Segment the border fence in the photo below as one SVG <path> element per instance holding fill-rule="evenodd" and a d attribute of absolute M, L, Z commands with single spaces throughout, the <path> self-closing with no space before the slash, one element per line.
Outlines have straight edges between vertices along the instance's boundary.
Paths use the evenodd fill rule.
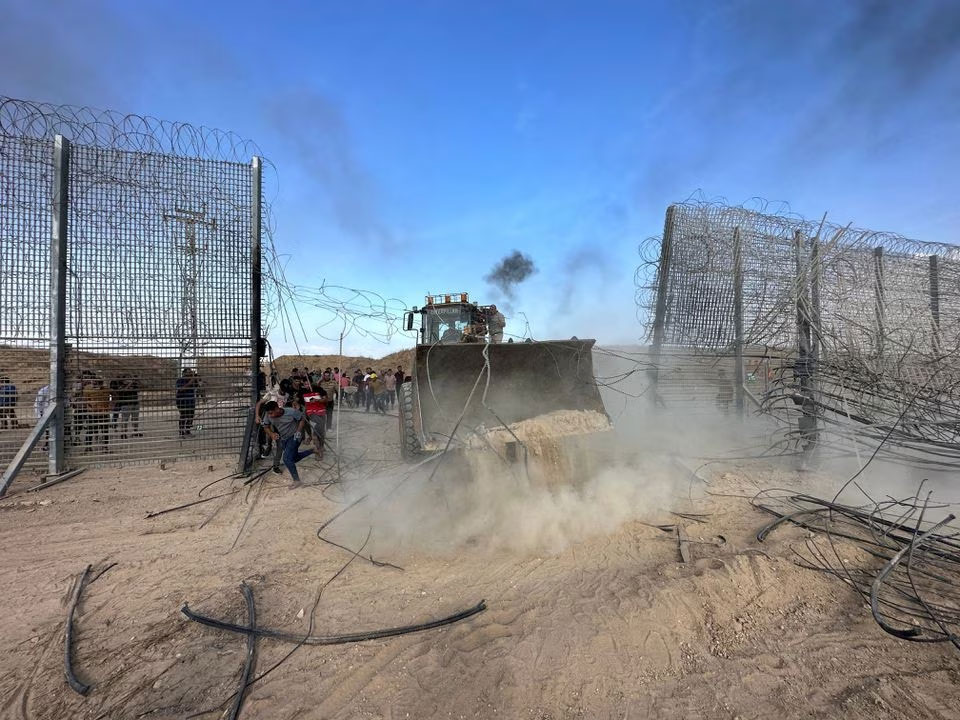
<path fill-rule="evenodd" d="M 261 296 L 262 163 L 254 146 L 231 133 L 104 111 L 50 105 L 0 98 L 0 260 L 4 269 L 0 286 L 0 462 L 5 468 L 21 462 L 56 473 L 85 466 L 238 453 L 259 369 Z"/>
<path fill-rule="evenodd" d="M 770 214 L 709 202 L 688 202 L 668 207 L 663 235 L 640 246 L 644 261 L 638 269 L 638 307 L 646 317 L 661 398 L 672 387 L 674 396 L 685 394 L 677 379 L 690 384 L 681 367 L 696 365 L 717 369 L 701 373 L 701 379 L 742 411 L 752 404 L 789 422 L 785 441 L 804 446 L 884 441 L 884 451 L 912 462 L 941 463 L 960 458 L 960 248 L 781 214 Z"/>

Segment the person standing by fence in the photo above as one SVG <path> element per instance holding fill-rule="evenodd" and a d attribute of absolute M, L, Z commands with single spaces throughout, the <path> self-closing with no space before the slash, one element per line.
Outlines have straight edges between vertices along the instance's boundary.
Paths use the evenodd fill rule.
<path fill-rule="evenodd" d="M 3 375 L 0 379 L 0 429 L 14 429 L 18 427 L 15 408 L 16 408 L 18 397 L 17 389 L 9 377 Z"/>
<path fill-rule="evenodd" d="M 198 379 L 194 371 L 189 368 L 184 368 L 181 377 L 177 379 L 175 387 L 175 400 L 179 416 L 178 421 L 179 434 L 181 438 L 191 435 L 195 414 L 198 388 L 199 384 Z"/>
<path fill-rule="evenodd" d="M 364 389 L 364 374 L 358 368 L 353 375 L 353 386 L 357 389 L 354 394 L 355 408 L 359 409 L 361 405 L 365 402 Z"/>
<path fill-rule="evenodd" d="M 398 365 L 395 374 L 394 372 L 395 382 L 395 390 L 396 400 L 399 404 L 400 398 L 400 387 L 404 381 L 405 375 L 402 366 Z"/>
<path fill-rule="evenodd" d="M 348 373 L 342 372 L 338 380 L 339 390 L 337 401 L 340 402 L 345 402 L 348 389 L 351 385 Z"/>
<path fill-rule="evenodd" d="M 128 436 L 128 431 L 135 437 L 140 437 L 139 426 L 139 382 L 126 373 L 122 373 L 116 380 L 111 381 L 110 386 L 114 408 L 112 418 L 114 427 L 119 431 L 121 440 L 126 440 Z"/>
<path fill-rule="evenodd" d="M 84 391 L 90 384 L 94 376 L 91 370 L 83 370 L 80 375 L 80 379 L 74 383 L 72 394 L 69 404 L 72 410 L 72 423 L 70 424 L 71 430 L 72 444 L 77 445 L 82 444 L 87 420 L 87 409 L 84 397 Z"/>
<path fill-rule="evenodd" d="M 85 422 L 85 452 L 89 452 L 93 449 L 94 438 L 104 452 L 109 452 L 109 427 L 111 408 L 111 397 L 110 390 L 104 386 L 102 378 L 92 378 L 83 391 L 83 399 L 86 417 Z"/>
<path fill-rule="evenodd" d="M 40 388 L 35 399 L 34 406 L 34 415 L 38 423 L 41 419 L 49 406 L 50 402 L 50 388 L 48 384 Z M 43 451 L 46 452 L 49 450 L 49 428 L 44 432 L 44 440 Z"/>

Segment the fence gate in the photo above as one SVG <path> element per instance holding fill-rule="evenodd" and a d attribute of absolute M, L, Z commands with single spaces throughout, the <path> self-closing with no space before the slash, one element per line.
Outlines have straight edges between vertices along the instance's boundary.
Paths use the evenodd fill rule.
<path fill-rule="evenodd" d="M 5 267 L 0 289 L 0 463 L 6 468 L 50 403 L 57 408 L 26 463 L 55 472 L 77 467 L 238 453 L 259 365 L 255 340 L 260 335 L 259 270 L 261 164 L 252 145 L 226 133 L 108 112 L 40 105 L 0 98 L 0 259 Z"/>

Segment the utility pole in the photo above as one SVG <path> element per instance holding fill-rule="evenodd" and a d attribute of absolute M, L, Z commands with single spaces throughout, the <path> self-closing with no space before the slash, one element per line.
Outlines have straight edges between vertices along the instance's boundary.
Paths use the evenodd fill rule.
<path fill-rule="evenodd" d="M 185 356 L 193 359 L 193 370 L 197 366 L 199 351 L 198 291 L 199 269 L 198 255 L 204 250 L 197 244 L 197 225 L 204 226 L 215 230 L 217 226 L 216 218 L 207 219 L 204 212 L 175 208 L 173 213 L 163 215 L 164 221 L 172 221 L 182 223 L 185 233 L 185 244 L 179 248 L 183 250 L 182 262 L 177 262 L 181 269 L 182 287 L 181 298 L 180 343 L 179 372 L 183 369 Z"/>

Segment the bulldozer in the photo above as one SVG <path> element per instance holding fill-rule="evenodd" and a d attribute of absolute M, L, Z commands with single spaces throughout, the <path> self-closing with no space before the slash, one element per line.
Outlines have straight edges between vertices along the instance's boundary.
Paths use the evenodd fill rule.
<path fill-rule="evenodd" d="M 467 293 L 448 293 L 427 296 L 423 308 L 414 307 L 404 315 L 404 329 L 413 332 L 415 320 L 419 314 L 417 343 L 410 381 L 399 385 L 399 429 L 403 457 L 410 459 L 465 443 L 461 438 L 480 437 L 488 447 L 495 432 L 505 440 L 499 447 L 510 460 L 527 451 L 520 426 L 536 418 L 573 418 L 573 425 L 559 434 L 572 435 L 610 428 L 610 423 L 593 374 L 592 339 L 494 342 L 495 336 L 486 332 L 496 308 L 471 302 Z"/>

